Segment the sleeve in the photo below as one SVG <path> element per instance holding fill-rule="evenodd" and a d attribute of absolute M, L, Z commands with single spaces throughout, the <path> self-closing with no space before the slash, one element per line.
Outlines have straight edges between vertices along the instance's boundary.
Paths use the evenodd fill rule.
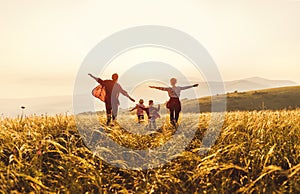
<path fill-rule="evenodd" d="M 100 79 L 102 78 L 97 78 L 96 80 L 99 84 L 104 85 L 104 80 Z"/>
<path fill-rule="evenodd" d="M 149 108 L 139 106 L 142 110 L 146 111 L 147 116 L 149 116 Z"/>
<path fill-rule="evenodd" d="M 119 92 L 125 96 L 128 96 L 127 90 L 126 92 L 121 86 L 121 85 L 118 84 L 118 88 Z"/>
<path fill-rule="evenodd" d="M 156 89 L 164 91 L 168 91 L 169 89 L 169 87 L 156 87 Z"/>
<path fill-rule="evenodd" d="M 136 105 L 135 107 L 130 110 L 131 111 L 132 111 L 138 108 L 140 106 Z"/>
<path fill-rule="evenodd" d="M 179 86 L 180 90 L 184 90 L 189 89 L 193 87 L 193 85 L 189 86 L 186 86 L 180 87 Z"/>
<path fill-rule="evenodd" d="M 139 108 L 143 109 L 141 110 L 147 111 L 149 108 L 139 106 Z"/>
<path fill-rule="evenodd" d="M 160 110 L 160 105 L 158 105 L 157 110 L 158 113 Z"/>

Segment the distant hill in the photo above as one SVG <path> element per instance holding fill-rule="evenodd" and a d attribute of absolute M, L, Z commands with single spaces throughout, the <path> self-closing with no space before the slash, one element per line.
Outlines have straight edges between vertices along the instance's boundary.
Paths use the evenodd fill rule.
<path fill-rule="evenodd" d="M 245 111 L 262 110 L 266 109 L 270 110 L 293 109 L 300 108 L 300 86 L 295 86 L 291 87 L 285 87 L 269 89 L 252 91 L 248 92 L 235 92 L 226 94 L 227 102 L 227 111 Z M 204 97 L 199 99 L 189 100 L 186 99 L 182 101 L 183 112 L 199 112 L 197 109 L 197 103 L 200 104 L 200 112 L 210 112 L 211 110 L 211 97 Z M 218 103 L 218 98 L 224 97 L 224 95 L 214 96 Z"/>
<path fill-rule="evenodd" d="M 297 83 L 287 80 L 271 80 L 258 77 L 250 77 L 252 78 L 248 78 L 240 80 L 224 82 L 225 87 L 227 92 L 238 91 L 246 91 L 263 89 L 274 88 L 288 86 L 293 86 L 297 85 Z"/>
<path fill-rule="evenodd" d="M 225 83 L 211 82 L 212 87 L 216 86 L 225 85 L 225 91 L 231 93 L 235 91 L 240 92 L 237 94 L 229 94 L 228 96 L 229 110 L 243 110 L 249 106 L 246 104 L 251 102 L 250 109 L 260 109 L 263 101 L 265 103 L 264 107 L 267 108 L 275 108 L 274 109 L 296 105 L 299 106 L 299 94 L 297 98 L 284 98 L 284 94 L 277 94 L 276 89 L 272 89 L 266 94 L 261 94 L 252 95 L 251 92 L 241 93 L 242 92 L 253 90 L 259 90 L 269 88 L 275 88 L 283 86 L 294 86 L 299 84 L 294 82 L 285 80 L 270 80 L 258 77 L 253 77 L 240 80 L 224 82 Z M 68 112 L 73 113 L 72 104 L 72 95 L 68 96 L 58 96 L 50 97 L 28 98 L 0 99 L 0 115 L 7 116 L 16 116 L 21 113 L 20 106 L 26 106 L 24 113 L 28 115 L 33 114 L 37 114 L 37 115 L 46 113 L 51 115 L 59 113 L 64 113 Z M 206 83 L 200 83 L 199 92 L 200 96 L 218 95 L 209 89 Z M 208 111 L 210 106 L 208 102 L 208 97 L 204 98 L 201 98 L 201 111 Z M 296 97 L 299 92 L 299 87 L 290 87 L 295 89 L 298 93 L 293 91 L 289 88 L 284 92 L 286 96 L 290 95 Z M 193 112 L 195 108 L 191 104 L 194 100 L 183 100 L 183 102 L 188 104 L 184 108 Z M 195 98 L 194 92 L 191 90 L 187 90 L 181 95 L 190 99 Z M 98 102 L 99 103 L 95 106 L 99 111 L 104 107 L 103 103 Z M 154 98 L 157 101 L 163 102 L 167 100 L 167 95 L 161 99 Z M 272 97 L 278 99 L 274 102 L 268 99 Z M 86 111 L 82 102 L 82 112 L 86 112 Z M 122 101 L 127 99 L 121 98 L 122 104 L 127 104 Z M 129 92 L 132 89 L 128 89 Z"/>

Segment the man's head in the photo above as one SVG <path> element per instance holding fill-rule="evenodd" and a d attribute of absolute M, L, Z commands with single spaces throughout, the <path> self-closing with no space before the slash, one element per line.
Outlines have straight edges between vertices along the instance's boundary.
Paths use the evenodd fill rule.
<path fill-rule="evenodd" d="M 177 82 L 177 79 L 175 78 L 171 78 L 170 81 L 171 86 L 175 86 Z"/>
<path fill-rule="evenodd" d="M 112 76 L 112 80 L 116 82 L 118 81 L 118 77 L 119 77 L 117 73 L 114 73 Z"/>
<path fill-rule="evenodd" d="M 139 104 L 143 104 L 144 102 L 143 98 L 142 100 L 141 98 L 139 101 Z"/>

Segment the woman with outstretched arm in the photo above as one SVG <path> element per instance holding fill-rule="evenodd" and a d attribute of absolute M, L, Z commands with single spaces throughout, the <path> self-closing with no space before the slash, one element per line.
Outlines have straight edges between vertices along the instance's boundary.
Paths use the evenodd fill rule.
<path fill-rule="evenodd" d="M 181 112 L 181 108 L 180 95 L 181 91 L 184 90 L 194 87 L 198 87 L 200 85 L 198 84 L 193 84 L 195 85 L 180 87 L 182 86 L 176 86 L 177 82 L 177 79 L 175 78 L 171 78 L 170 81 L 171 87 L 163 87 L 149 86 L 150 88 L 159 89 L 157 90 L 167 91 L 170 98 L 168 102 L 167 103 L 167 108 L 169 109 L 170 113 L 170 121 L 172 125 L 176 126 L 179 118 L 179 113 Z"/>

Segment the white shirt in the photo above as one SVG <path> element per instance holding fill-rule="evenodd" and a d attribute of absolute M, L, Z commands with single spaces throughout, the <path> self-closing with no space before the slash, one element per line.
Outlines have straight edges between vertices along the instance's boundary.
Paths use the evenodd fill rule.
<path fill-rule="evenodd" d="M 179 98 L 180 96 L 181 91 L 184 90 L 188 89 L 193 87 L 193 85 L 191 86 L 185 86 L 181 87 L 183 86 L 167 87 L 158 87 L 156 88 L 163 91 L 167 91 L 170 98 Z"/>

